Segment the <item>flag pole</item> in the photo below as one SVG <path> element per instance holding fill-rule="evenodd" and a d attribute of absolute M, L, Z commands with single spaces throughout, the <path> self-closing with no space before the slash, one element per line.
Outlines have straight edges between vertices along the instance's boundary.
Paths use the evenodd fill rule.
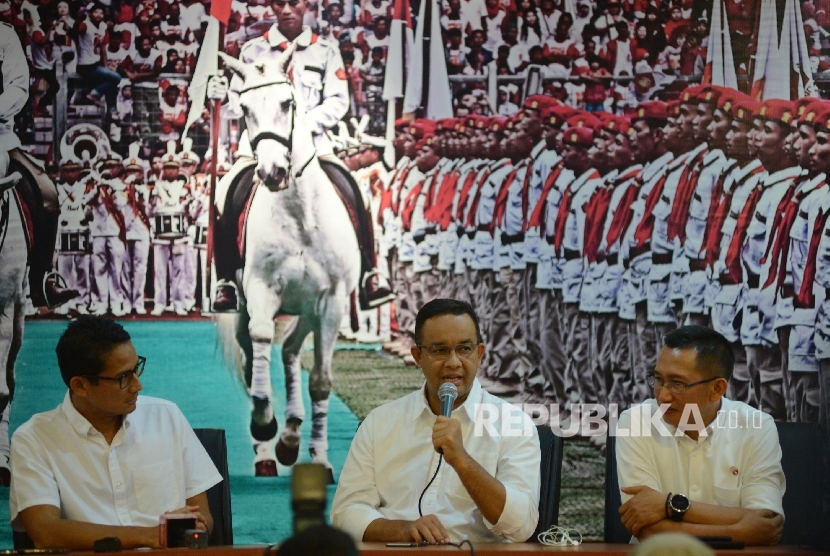
<path fill-rule="evenodd" d="M 424 25 L 422 45 L 424 56 L 422 71 L 421 108 L 422 112 L 420 116 L 426 118 L 429 100 L 430 84 L 431 39 L 432 23 L 433 0 L 421 0 L 426 2 L 424 21 L 419 23 L 419 25 Z"/>
<path fill-rule="evenodd" d="M 217 182 L 219 150 L 219 140 L 221 121 L 221 100 L 211 99 L 210 141 L 212 157 L 210 167 L 209 214 L 209 220 L 205 267 L 206 276 L 205 281 L 207 292 L 203 292 L 203 297 L 211 298 L 212 289 L 212 267 L 214 252 L 214 237 L 217 220 L 217 213 L 215 205 L 215 194 Z M 219 21 L 219 39 L 218 44 L 220 51 L 224 50 L 224 40 L 225 24 Z M 220 71 L 224 64 L 220 60 L 219 65 Z"/>

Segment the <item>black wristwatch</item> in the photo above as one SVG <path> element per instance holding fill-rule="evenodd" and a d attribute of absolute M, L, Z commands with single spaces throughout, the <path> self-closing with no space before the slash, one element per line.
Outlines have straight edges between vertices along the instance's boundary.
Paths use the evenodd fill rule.
<path fill-rule="evenodd" d="M 669 519 L 679 522 L 683 520 L 685 514 L 690 507 L 690 502 L 684 494 L 675 494 L 669 493 L 666 503 L 666 514 Z"/>

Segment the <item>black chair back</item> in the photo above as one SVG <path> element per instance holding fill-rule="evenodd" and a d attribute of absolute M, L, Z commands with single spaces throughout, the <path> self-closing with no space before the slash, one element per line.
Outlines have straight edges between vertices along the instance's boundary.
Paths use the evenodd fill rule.
<path fill-rule="evenodd" d="M 228 471 L 226 437 L 224 429 L 213 429 L 201 428 L 194 431 L 224 480 L 210 488 L 207 492 L 209 506 L 214 522 L 214 526 L 209 543 L 213 546 L 228 546 L 233 544 L 233 537 L 231 503 L 231 496 Z"/>
<path fill-rule="evenodd" d="M 826 485 L 826 471 L 823 462 L 823 435 L 819 425 L 807 423 L 776 423 L 782 452 L 782 466 L 786 481 L 786 488 L 783 500 L 785 523 L 783 532 L 779 545 L 803 545 L 820 546 L 820 540 L 825 533 L 822 529 L 822 523 L 826 528 L 828 521 L 822 521 L 822 494 Z"/>
<path fill-rule="evenodd" d="M 622 523 L 618 511 L 622 504 L 621 499 L 615 452 L 616 437 L 608 434 L 606 445 L 606 463 L 605 494 L 604 543 L 630 543 L 631 536 Z"/>
<path fill-rule="evenodd" d="M 539 520 L 536 530 L 527 542 L 538 542 L 537 534 L 548 530 L 551 525 L 558 524 L 559 503 L 561 494 L 561 476 L 563 456 L 563 439 L 554 434 L 549 426 L 537 426 L 541 451 L 540 478 Z"/>

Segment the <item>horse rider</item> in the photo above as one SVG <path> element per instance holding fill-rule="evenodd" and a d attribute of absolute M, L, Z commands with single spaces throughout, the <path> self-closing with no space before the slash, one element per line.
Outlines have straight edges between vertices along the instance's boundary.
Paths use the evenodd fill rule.
<path fill-rule="evenodd" d="M 29 71 L 27 59 L 14 28 L 6 23 L 0 23 L 0 72 L 2 76 L 0 83 L 0 192 L 16 187 L 17 196 L 26 206 L 30 220 L 30 229 L 34 232 L 29 245 L 29 282 L 32 302 L 34 306 L 56 307 L 78 296 L 80 292 L 65 287 L 65 283 L 59 274 L 53 270 L 53 258 L 60 213 L 57 189 L 38 163 L 19 150 L 21 143 L 14 131 L 14 119 L 28 101 Z M 35 180 L 35 184 L 7 174 L 12 159 L 30 171 Z"/>
<path fill-rule="evenodd" d="M 272 0 L 271 6 L 277 17 L 277 22 L 262 36 L 247 42 L 242 49 L 239 59 L 248 64 L 267 60 L 276 61 L 293 42 L 296 46 L 290 78 L 303 98 L 305 107 L 305 121 L 311 131 L 318 157 L 346 203 L 352 205 L 349 209 L 357 234 L 361 252 L 362 287 L 360 291 L 361 305 L 365 307 L 376 307 L 395 298 L 391 290 L 378 284 L 379 275 L 375 270 L 375 249 L 370 215 L 363 202 L 361 194 L 349 172 L 333 154 L 333 148 L 325 133 L 345 116 L 349 108 L 348 81 L 338 46 L 312 32 L 311 28 L 302 24 L 307 7 L 305 0 Z M 237 222 L 224 224 L 220 215 L 214 236 L 217 282 L 213 307 L 216 312 L 233 311 L 237 305 L 235 290 L 231 284 L 242 261 L 232 255 L 237 249 Z M 250 165 L 254 158 L 247 133 L 243 133 L 238 151 L 241 155 L 225 179 L 217 187 L 215 202 L 221 215 L 225 204 L 225 198 L 234 176 Z M 232 117 L 242 118 L 243 113 L 238 101 L 244 80 L 235 75 L 231 80 L 228 102 L 225 107 Z M 211 78 L 208 87 L 208 97 L 221 100 L 228 91 L 227 82 L 222 78 Z"/>

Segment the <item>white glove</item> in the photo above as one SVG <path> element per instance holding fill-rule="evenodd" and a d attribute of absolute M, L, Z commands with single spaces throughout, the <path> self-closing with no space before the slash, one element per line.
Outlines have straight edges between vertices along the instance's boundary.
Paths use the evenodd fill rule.
<path fill-rule="evenodd" d="M 223 76 L 211 76 L 207 85 L 207 97 L 212 100 L 216 100 L 221 101 L 225 99 L 229 87 L 227 78 Z"/>

